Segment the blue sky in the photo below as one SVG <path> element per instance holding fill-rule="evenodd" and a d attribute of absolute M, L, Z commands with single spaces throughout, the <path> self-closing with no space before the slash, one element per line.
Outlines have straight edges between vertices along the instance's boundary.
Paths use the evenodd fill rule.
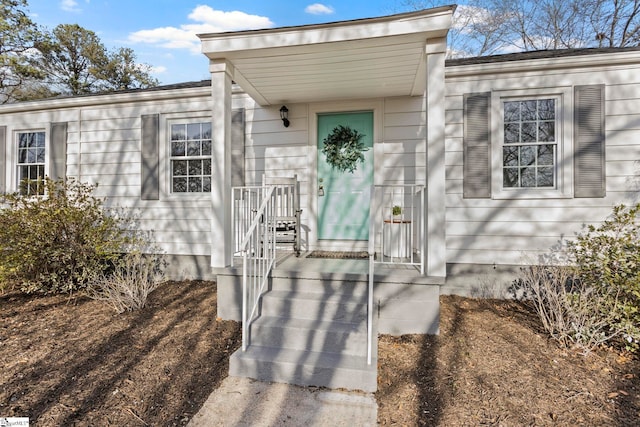
<path fill-rule="evenodd" d="M 77 24 L 96 33 L 108 48 L 129 47 L 135 51 L 139 61 L 151 65 L 154 70 L 154 75 L 163 84 L 209 79 L 207 59 L 199 51 L 199 44 L 195 34 L 200 33 L 310 24 L 380 16 L 405 11 L 398 0 L 347 0 L 323 2 L 288 0 L 236 0 L 232 1 L 182 0 L 28 0 L 30 14 L 33 21 L 51 30 L 58 24 Z"/>

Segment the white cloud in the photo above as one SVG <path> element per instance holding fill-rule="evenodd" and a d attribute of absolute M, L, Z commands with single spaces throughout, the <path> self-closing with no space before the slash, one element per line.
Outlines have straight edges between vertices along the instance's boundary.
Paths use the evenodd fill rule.
<path fill-rule="evenodd" d="M 78 2 L 75 0 L 61 0 L 60 5 L 61 9 L 67 12 L 81 12 L 81 10 L 83 10 L 78 7 Z"/>
<path fill-rule="evenodd" d="M 79 6 L 77 0 L 61 0 L 60 3 L 60 8 L 65 11 L 67 12 L 78 13 L 82 12 L 82 10 Z M 85 3 L 88 4 L 90 3 L 90 0 L 85 0 Z"/>
<path fill-rule="evenodd" d="M 152 66 L 150 72 L 156 75 L 166 73 L 167 71 L 167 67 L 163 66 Z"/>
<path fill-rule="evenodd" d="M 315 3 L 310 5 L 305 8 L 305 12 L 311 14 L 315 15 L 328 14 L 332 14 L 336 11 L 332 8 L 334 7 L 329 6 L 319 3 Z"/>
<path fill-rule="evenodd" d="M 273 27 L 273 23 L 269 18 L 256 15 L 252 15 L 239 11 L 220 11 L 205 5 L 199 5 L 187 16 L 193 23 L 180 25 L 180 27 L 163 27 L 137 31 L 129 34 L 128 41 L 135 43 L 147 43 L 173 49 L 188 49 L 195 53 L 200 53 L 200 43 L 197 34 L 266 28 Z"/>

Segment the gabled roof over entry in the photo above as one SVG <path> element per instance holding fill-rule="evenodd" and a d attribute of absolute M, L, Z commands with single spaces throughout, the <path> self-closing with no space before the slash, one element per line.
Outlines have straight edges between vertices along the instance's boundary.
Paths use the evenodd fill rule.
<path fill-rule="evenodd" d="M 205 34 L 200 35 L 203 53 L 213 61 L 226 61 L 232 65 L 234 80 L 261 105 L 275 105 L 287 102 L 300 102 L 409 95 L 419 95 L 424 92 L 426 83 L 425 57 L 427 40 L 446 37 L 455 5 L 382 17 L 322 24 L 236 32 Z"/>

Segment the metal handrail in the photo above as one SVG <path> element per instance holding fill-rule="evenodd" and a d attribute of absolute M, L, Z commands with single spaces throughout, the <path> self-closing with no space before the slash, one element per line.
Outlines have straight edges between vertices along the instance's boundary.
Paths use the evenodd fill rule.
<path fill-rule="evenodd" d="M 261 297 L 267 283 L 268 276 L 275 265 L 276 257 L 276 225 L 273 219 L 275 212 L 274 193 L 275 187 L 261 188 L 259 193 L 263 194 L 263 198 L 238 248 L 243 257 L 242 302 L 242 348 L 244 352 L 249 344 L 249 327 L 255 319 Z"/>

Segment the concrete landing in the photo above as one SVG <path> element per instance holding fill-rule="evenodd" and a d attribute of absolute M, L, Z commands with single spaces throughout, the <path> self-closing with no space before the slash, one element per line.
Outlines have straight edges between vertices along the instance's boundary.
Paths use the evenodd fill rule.
<path fill-rule="evenodd" d="M 236 427 L 245 426 L 260 427 L 283 426 L 303 426 L 307 427 L 318 426 L 343 426 L 347 427 L 360 426 L 375 426 L 377 417 L 377 404 L 373 395 L 369 393 L 339 391 L 309 387 L 308 388 L 285 384 L 262 382 L 247 378 L 227 377 L 218 389 L 213 392 L 200 410 L 189 423 L 187 427 L 206 427 L 213 426 Z"/>

